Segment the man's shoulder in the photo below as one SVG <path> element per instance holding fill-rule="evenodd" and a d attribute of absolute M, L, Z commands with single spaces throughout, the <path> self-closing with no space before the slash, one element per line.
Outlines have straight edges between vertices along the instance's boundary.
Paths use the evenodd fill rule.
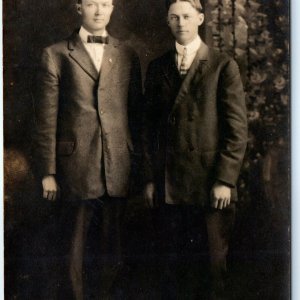
<path fill-rule="evenodd" d="M 68 50 L 69 44 L 72 39 L 74 39 L 74 32 L 71 36 L 70 34 L 69 36 L 52 43 L 44 47 L 44 52 L 57 53 L 65 52 Z"/>
<path fill-rule="evenodd" d="M 173 58 L 175 54 L 175 50 L 173 48 L 166 51 L 153 60 L 153 62 L 161 63 L 169 61 L 171 57 Z"/>
<path fill-rule="evenodd" d="M 232 62 L 235 62 L 234 58 L 227 53 L 218 49 L 212 48 L 213 47 L 208 47 L 208 60 L 213 61 L 217 64 L 220 64 L 225 65 Z"/>
<path fill-rule="evenodd" d="M 149 66 L 150 67 L 162 67 L 171 63 L 174 58 L 175 53 L 174 49 L 171 49 L 163 53 L 157 57 L 150 61 Z"/>
<path fill-rule="evenodd" d="M 67 38 L 62 40 L 61 40 L 54 43 L 50 44 L 45 47 L 44 48 L 45 51 L 54 51 L 61 50 L 66 48 L 68 43 L 68 39 Z"/>

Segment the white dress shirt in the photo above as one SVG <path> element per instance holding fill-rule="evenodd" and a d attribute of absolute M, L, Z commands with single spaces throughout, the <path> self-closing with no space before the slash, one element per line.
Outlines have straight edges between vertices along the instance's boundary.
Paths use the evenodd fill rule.
<path fill-rule="evenodd" d="M 188 49 L 187 50 L 187 56 L 186 65 L 187 69 L 189 69 L 192 63 L 201 44 L 201 40 L 199 36 L 197 34 L 197 36 L 192 42 L 187 45 L 184 46 L 180 44 L 177 41 L 175 44 L 177 53 L 176 58 L 176 62 L 178 70 L 180 71 L 180 68 L 183 56 L 184 48 Z"/>
<path fill-rule="evenodd" d="M 105 44 L 97 43 L 87 43 L 88 35 L 92 35 L 92 34 L 88 32 L 85 28 L 81 27 L 79 33 L 79 35 L 84 45 L 84 46 L 89 54 L 98 72 L 100 72 L 102 61 L 104 50 Z M 107 33 L 106 30 L 102 36 L 105 37 L 107 36 Z"/>

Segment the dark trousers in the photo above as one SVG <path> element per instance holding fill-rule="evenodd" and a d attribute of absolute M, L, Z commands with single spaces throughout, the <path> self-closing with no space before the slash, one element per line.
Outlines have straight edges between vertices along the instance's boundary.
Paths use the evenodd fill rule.
<path fill-rule="evenodd" d="M 235 204 L 233 203 L 227 208 L 222 210 L 210 209 L 204 209 L 193 206 L 165 205 L 161 210 L 160 214 L 159 231 L 160 231 L 163 256 L 164 272 L 162 272 L 162 295 L 163 299 L 206 299 L 206 297 L 212 299 L 223 299 L 224 295 L 224 287 L 227 268 L 226 263 L 226 259 L 228 252 L 228 248 L 235 217 Z M 200 281 L 204 282 L 204 285 L 209 286 L 209 290 L 202 290 L 205 295 L 193 293 L 188 294 L 188 290 L 187 285 L 197 285 Z M 196 278 L 195 274 L 206 278 Z"/>
<path fill-rule="evenodd" d="M 123 198 L 112 198 L 108 196 L 104 196 L 94 200 L 87 200 L 69 203 L 65 203 L 62 208 L 60 226 L 63 232 L 63 240 L 66 245 L 65 249 L 66 255 L 66 265 L 64 269 L 64 295 L 60 298 L 81 300 L 86 299 L 109 299 L 109 292 L 115 280 L 122 265 L 122 248 L 121 244 L 122 221 L 127 201 Z"/>

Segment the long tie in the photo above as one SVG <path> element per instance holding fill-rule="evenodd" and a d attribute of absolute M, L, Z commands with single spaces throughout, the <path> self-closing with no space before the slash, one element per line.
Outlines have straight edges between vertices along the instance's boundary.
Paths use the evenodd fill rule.
<path fill-rule="evenodd" d="M 180 70 L 180 75 L 184 77 L 187 73 L 188 72 L 187 61 L 187 49 L 188 48 L 184 47 L 182 61 L 181 60 Z"/>

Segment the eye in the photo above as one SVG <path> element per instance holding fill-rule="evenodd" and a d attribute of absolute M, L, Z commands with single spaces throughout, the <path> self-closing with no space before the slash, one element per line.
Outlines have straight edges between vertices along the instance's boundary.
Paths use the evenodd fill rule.
<path fill-rule="evenodd" d="M 109 8 L 110 6 L 110 4 L 108 3 L 103 3 L 102 6 L 104 8 Z"/>
<path fill-rule="evenodd" d="M 184 16 L 185 21 L 186 20 L 190 19 L 190 16 L 186 15 L 187 16 Z"/>

